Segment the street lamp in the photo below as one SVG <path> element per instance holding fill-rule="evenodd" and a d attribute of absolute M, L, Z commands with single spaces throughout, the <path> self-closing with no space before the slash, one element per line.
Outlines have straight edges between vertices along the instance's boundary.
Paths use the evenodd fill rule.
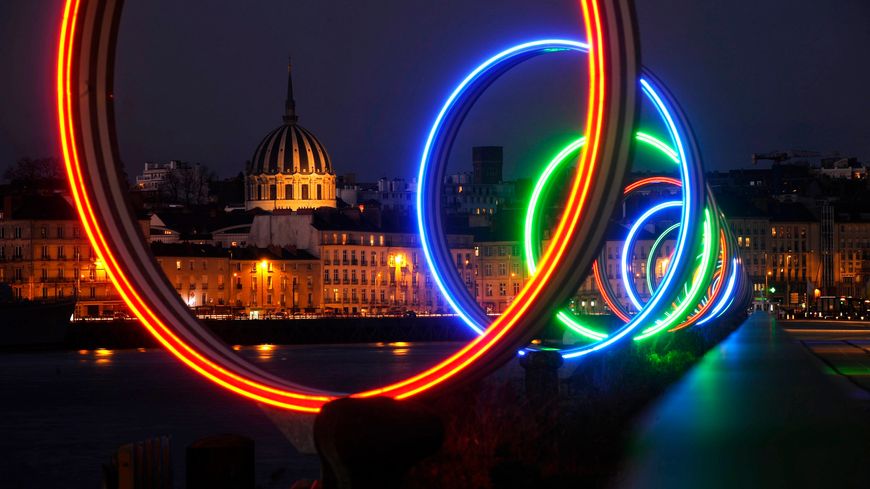
<path fill-rule="evenodd" d="M 260 282 L 261 286 L 260 295 L 260 302 L 259 307 L 263 312 L 265 317 L 265 309 L 264 290 L 266 286 L 266 272 L 268 268 L 268 261 L 264 259 L 259 262 L 259 267 L 262 272 L 262 277 Z"/>
<path fill-rule="evenodd" d="M 393 301 L 396 306 L 400 301 L 400 297 L 404 298 L 403 302 L 406 302 L 407 296 L 406 298 L 407 290 L 402 285 L 402 280 L 401 269 L 405 267 L 407 261 L 405 255 L 401 253 L 398 253 L 392 257 L 392 264 L 395 268 L 393 279 L 396 285 L 395 296 Z"/>

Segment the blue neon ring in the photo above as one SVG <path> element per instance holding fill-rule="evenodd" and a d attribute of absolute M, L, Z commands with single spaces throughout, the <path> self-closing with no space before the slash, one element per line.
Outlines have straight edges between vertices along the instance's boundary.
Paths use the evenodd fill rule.
<path fill-rule="evenodd" d="M 435 212 L 427 207 L 426 190 L 443 170 L 443 161 L 433 161 L 432 148 L 437 144 L 443 144 L 443 139 L 452 140 L 462 117 L 445 126 L 445 120 L 462 114 L 492 81 L 509 69 L 530 57 L 549 52 L 574 51 L 587 52 L 589 48 L 585 44 L 573 41 L 547 40 L 523 44 L 507 50 L 491 58 L 472 71 L 452 93 L 443 106 L 430 132 L 424 148 L 418 180 L 420 184 L 417 206 L 418 222 L 424 254 L 435 281 L 447 301 L 467 325 L 477 332 L 483 332 L 481 325 L 488 322 L 484 313 L 454 275 L 446 277 L 439 272 L 443 269 L 448 270 L 453 266 L 448 253 L 444 253 L 443 233 L 432 233 L 442 237 L 438 257 L 435 252 L 439 247 L 431 240 L 429 229 L 440 231 L 440 208 Z M 701 179 L 699 160 L 693 157 L 691 166 L 687 163 L 686 152 L 675 122 L 661 97 L 648 79 L 655 79 L 647 73 L 641 84 L 643 91 L 653 103 L 665 122 L 680 157 L 683 180 L 683 192 L 682 221 L 689 223 L 690 229 L 698 225 L 692 222 L 693 213 L 704 206 L 704 196 L 693 194 L 693 181 Z M 566 359 L 603 348 L 619 340 L 636 328 L 639 321 L 632 321 L 603 341 L 588 347 L 566 351 Z M 678 262 L 675 266 L 669 269 L 662 286 L 658 288 L 659 298 L 669 291 L 675 275 L 685 275 L 687 267 Z M 681 229 L 675 257 L 681 259 L 688 240 L 694 233 Z M 638 317 L 646 317 L 655 307 L 643 311 Z M 672 97 L 668 97 L 669 105 L 673 106 Z M 653 307 L 660 300 L 651 300 Z M 453 290 L 460 290 L 458 296 L 453 294 Z"/>

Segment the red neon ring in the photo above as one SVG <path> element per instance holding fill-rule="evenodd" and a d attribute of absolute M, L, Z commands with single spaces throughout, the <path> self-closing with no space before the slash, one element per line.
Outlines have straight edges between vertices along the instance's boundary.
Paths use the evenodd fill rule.
<path fill-rule="evenodd" d="M 603 273 L 600 263 L 597 259 L 593 265 L 593 274 L 596 285 L 605 303 L 614 314 L 623 321 L 627 323 L 630 319 L 615 302 L 604 285 L 602 277 Z M 718 297 L 722 290 L 723 280 L 719 280 L 712 288 L 712 293 L 708 298 L 707 302 L 701 306 L 699 310 L 688 317 L 683 322 L 667 331 L 674 332 L 689 327 L 702 318 Z M 663 176 L 653 176 L 638 180 L 625 187 L 622 195 L 626 196 L 638 189 L 652 184 L 666 184 L 682 188 L 682 183 L 679 179 Z M 716 273 L 722 276 L 727 274 L 728 267 L 726 238 L 724 229 L 720 233 L 720 243 L 723 268 Z"/>
<path fill-rule="evenodd" d="M 75 204 L 87 236 L 97 255 L 106 265 L 107 274 L 130 309 L 155 338 L 170 352 L 190 368 L 219 385 L 242 396 L 276 407 L 303 412 L 318 412 L 323 405 L 339 395 L 320 392 L 278 382 L 269 386 L 270 376 L 257 380 L 239 373 L 233 359 L 222 359 L 227 363 L 219 364 L 199 351 L 203 346 L 194 333 L 174 332 L 155 311 L 124 270 L 124 254 L 116 254 L 100 223 L 103 218 L 94 210 L 100 205 L 86 180 L 87 160 L 82 159 L 96 149 L 87 145 L 94 118 L 99 116 L 106 108 L 86 106 L 81 100 L 91 101 L 94 96 L 87 80 L 82 80 L 77 50 L 85 43 L 107 42 L 93 39 L 99 27 L 110 33 L 104 36 L 114 39 L 117 24 L 108 27 L 86 24 L 100 18 L 95 10 L 109 9 L 119 12 L 119 6 L 112 0 L 66 0 L 58 43 L 57 82 L 58 123 L 65 166 Z M 352 395 L 358 397 L 387 396 L 402 400 L 453 383 L 469 375 L 471 365 L 491 370 L 493 362 L 507 350 L 514 350 L 521 345 L 507 342 L 516 342 L 516 330 L 558 266 L 561 258 L 571 244 L 574 231 L 583 213 L 596 166 L 609 146 L 602 146 L 602 135 L 605 131 L 605 111 L 608 101 L 606 74 L 625 67 L 613 67 L 607 63 L 605 50 L 613 43 L 623 42 L 616 33 L 609 33 L 606 44 L 602 11 L 607 17 L 614 14 L 609 8 L 627 10 L 625 6 L 599 5 L 599 0 L 580 0 L 585 28 L 589 36 L 589 101 L 586 120 L 588 142 L 583 151 L 565 215 L 554 236 L 553 243 L 539 264 L 539 271 L 521 292 L 505 313 L 493 323 L 487 331 L 439 364 L 419 374 L 399 382 Z M 89 66 L 93 70 L 109 70 L 106 66 Z M 92 49 L 105 48 L 105 44 L 87 45 Z M 622 23 L 631 23 L 633 19 L 621 18 Z M 85 112 L 93 119 L 83 121 Z M 97 105 L 109 103 L 97 98 Z M 113 41 L 109 41 L 109 49 L 114 50 Z M 112 152 L 100 147 L 96 151 Z"/>

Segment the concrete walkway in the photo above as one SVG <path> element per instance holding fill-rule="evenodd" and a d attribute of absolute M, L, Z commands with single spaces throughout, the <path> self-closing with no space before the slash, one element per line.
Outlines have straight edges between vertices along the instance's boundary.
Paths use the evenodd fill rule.
<path fill-rule="evenodd" d="M 615 487 L 648 488 L 687 488 L 870 487 L 870 415 L 835 377 L 826 373 L 825 365 L 762 313 L 756 313 L 734 334 L 711 351 L 678 383 L 674 386 L 642 416 L 637 425 L 624 468 Z"/>

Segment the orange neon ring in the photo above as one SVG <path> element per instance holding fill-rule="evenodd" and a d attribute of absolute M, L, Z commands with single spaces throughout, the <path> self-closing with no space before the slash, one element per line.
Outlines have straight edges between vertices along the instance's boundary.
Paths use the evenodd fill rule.
<path fill-rule="evenodd" d="M 66 0 L 60 31 L 57 64 L 57 97 L 58 123 L 65 166 L 76 207 L 89 240 L 121 297 L 140 321 L 166 349 L 193 370 L 217 384 L 244 397 L 276 407 L 303 412 L 318 412 L 325 403 L 342 395 L 303 387 L 268 374 L 241 360 L 199 324 L 153 264 L 137 235 L 131 241 L 123 237 L 136 235 L 128 213 L 116 206 L 126 200 L 118 192 L 117 145 L 112 107 L 112 64 L 121 8 L 118 0 Z M 571 245 L 590 195 L 601 195 L 602 190 L 590 191 L 593 176 L 606 175 L 606 183 L 616 181 L 624 170 L 635 113 L 637 66 L 633 9 L 627 0 L 580 0 L 585 28 L 589 36 L 589 90 L 586 123 L 587 144 L 582 153 L 565 215 L 539 265 L 539 273 L 526 285 L 509 308 L 486 332 L 434 367 L 412 377 L 390 385 L 352 395 L 358 397 L 387 396 L 400 399 L 443 389 L 465 380 L 485 375 L 507 361 L 534 333 L 547 309 L 546 301 L 538 300 L 550 279 L 575 278 L 576 273 L 559 266 L 561 258 L 581 256 L 581 251 Z"/>
<path fill-rule="evenodd" d="M 624 322 L 628 323 L 631 319 L 611 297 L 605 284 L 602 278 L 603 273 L 599 259 L 594 261 L 592 269 L 594 280 L 601 296 L 611 312 Z M 638 180 L 626 186 L 623 191 L 623 196 L 627 196 L 639 188 L 649 185 L 658 184 L 666 184 L 678 187 L 682 187 L 682 182 L 678 179 L 672 177 L 660 176 L 653 176 Z"/>
<path fill-rule="evenodd" d="M 689 327 L 702 318 L 716 300 L 723 289 L 724 280 L 720 280 L 710 287 L 711 293 L 704 304 L 682 322 L 668 331 L 673 332 Z M 593 277 L 599 292 L 610 310 L 625 323 L 631 320 L 614 301 L 603 281 L 600 261 L 596 260 L 593 265 Z M 626 196 L 638 189 L 648 185 L 657 184 L 666 184 L 682 188 L 682 183 L 679 179 L 663 176 L 653 176 L 638 180 L 625 187 L 622 195 Z M 717 273 L 720 277 L 726 276 L 729 268 L 727 257 L 727 242 L 725 228 L 720 231 L 720 254 L 722 258 L 723 266 Z"/>

